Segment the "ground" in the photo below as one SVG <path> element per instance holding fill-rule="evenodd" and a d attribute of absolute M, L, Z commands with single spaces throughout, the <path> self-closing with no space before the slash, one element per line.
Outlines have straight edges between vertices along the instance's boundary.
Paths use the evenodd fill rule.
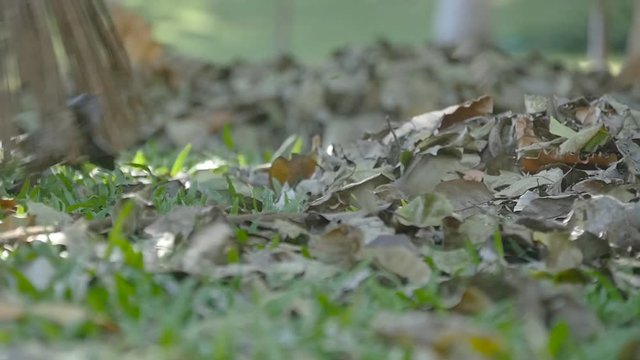
<path fill-rule="evenodd" d="M 596 76 L 575 73 L 532 57 L 521 64 L 492 54 L 479 58 L 502 64 L 500 81 L 479 77 L 494 96 L 470 96 L 466 102 L 408 117 L 416 103 L 401 101 L 371 84 L 417 77 L 405 72 L 412 60 L 439 75 L 411 83 L 415 92 L 439 83 L 429 100 L 435 105 L 482 90 L 468 78 L 466 60 L 441 63 L 447 57 L 436 51 L 411 51 L 380 44 L 364 50 L 345 49 L 323 70 L 288 64 L 236 65 L 230 69 L 205 67 L 201 74 L 211 76 L 206 87 L 194 80 L 176 116 L 141 147 L 118 155 L 115 171 L 89 164 L 59 165 L 28 178 L 19 167 L 2 169 L 0 243 L 0 346 L 10 359 L 50 358 L 257 359 L 638 359 L 640 337 L 638 182 L 640 172 L 639 113 L 616 99 L 632 93 L 622 91 L 613 96 L 566 99 L 542 95 L 518 95 L 541 78 L 555 90 L 572 81 L 567 93 L 598 87 Z M 306 136 L 288 135 L 281 120 L 301 109 L 313 114 L 318 103 L 326 126 L 353 124 L 359 135 L 347 141 L 308 141 Z M 254 130 L 281 146 L 253 148 L 246 136 Z M 224 104 L 202 101 L 221 89 L 237 92 Z M 220 116 L 223 105 L 226 117 L 213 128 L 211 116 L 189 117 L 190 112 Z M 379 116 L 383 108 L 389 115 L 375 127 L 358 125 Z M 362 65 L 372 78 L 352 76 Z M 299 102 L 281 101 L 291 94 L 302 94 Z M 320 89 L 304 88 L 308 75 Z M 508 111 L 516 94 L 521 108 Z M 388 58 L 403 60 L 397 69 Z M 204 131 L 205 135 L 197 145 L 194 138 Z"/>

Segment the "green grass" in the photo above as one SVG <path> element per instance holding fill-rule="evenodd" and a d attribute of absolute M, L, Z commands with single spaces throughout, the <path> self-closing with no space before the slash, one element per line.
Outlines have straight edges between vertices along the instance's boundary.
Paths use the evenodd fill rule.
<path fill-rule="evenodd" d="M 449 313 L 443 306 L 446 300 L 434 282 L 410 291 L 392 274 L 377 272 L 350 292 L 346 284 L 363 271 L 371 271 L 366 263 L 332 277 L 319 279 L 313 269 L 301 275 L 275 269 L 262 275 L 233 276 L 217 279 L 147 269 L 143 261 L 142 239 L 123 234 L 123 223 L 131 208 L 125 205 L 110 232 L 95 244 L 107 244 L 107 251 L 99 258 L 80 256 L 44 241 L 7 247 L 0 258 L 0 304 L 17 303 L 28 310 L 39 304 L 60 304 L 87 313 L 78 321 L 49 315 L 27 313 L 13 320 L 0 308 L 0 347 L 22 354 L 30 353 L 65 358 L 72 351 L 81 352 L 82 358 L 227 359 L 410 359 L 417 349 L 386 342 L 376 335 L 372 322 L 381 313 L 431 310 L 446 317 Z M 141 179 L 132 175 L 131 169 L 124 166 L 112 172 L 96 171 L 89 166 L 81 170 L 58 166 L 53 173 L 24 188 L 15 200 L 25 207 L 29 201 L 42 202 L 62 212 L 91 219 L 100 219 L 112 214 L 113 207 L 128 187 Z M 548 347 L 555 359 L 609 359 L 624 343 L 640 332 L 636 319 L 640 318 L 640 297 L 624 297 L 603 276 L 587 274 L 589 285 L 580 290 L 589 307 L 595 310 L 607 329 L 592 341 L 579 343 L 572 342 L 565 325 L 557 324 L 551 331 Z M 216 203 L 232 211 L 255 212 L 256 205 L 247 204 L 230 181 L 226 190 L 206 192 L 182 189 L 172 196 L 167 194 L 168 174 L 186 171 L 205 155 L 184 151 L 167 154 L 153 153 L 148 147 L 130 158 L 145 163 L 146 179 L 154 188 L 151 201 L 162 214 L 177 205 Z M 505 300 L 472 319 L 481 328 L 495 331 L 505 342 L 501 359 L 522 359 L 528 336 L 512 300 Z M 28 277 L 28 269 L 43 260 L 51 266 L 46 280 Z M 254 189 L 262 195 L 263 209 L 273 210 L 267 203 L 276 196 L 269 189 Z M 247 229 L 236 231 L 238 244 L 246 242 Z M 281 240 L 276 236 L 267 246 L 278 247 Z M 502 244 L 501 234 L 497 231 L 494 242 Z M 122 260 L 113 260 L 114 253 L 122 254 Z"/>
<path fill-rule="evenodd" d="M 215 61 L 227 61 L 239 58 L 250 59 L 261 59 L 273 57 L 277 51 L 274 42 L 276 0 L 184 0 L 178 4 L 173 1 L 123 0 L 150 20 L 158 39 L 179 53 Z M 431 39 L 436 8 L 435 0 L 384 1 L 380 0 L 299 0 L 295 2 L 295 16 L 293 20 L 291 48 L 294 55 L 307 62 L 316 63 L 322 61 L 338 47 L 346 45 L 367 45 L 381 37 L 396 42 L 417 45 Z M 535 50 L 549 54 L 568 53 L 584 57 L 586 46 L 586 33 L 590 2 L 582 0 L 567 0 L 563 1 L 543 0 L 534 2 L 522 0 L 495 1 L 492 22 L 493 35 L 500 46 L 512 52 L 529 52 Z M 611 41 L 614 52 L 624 52 L 627 31 L 630 23 L 631 0 L 615 1 L 612 13 Z"/>

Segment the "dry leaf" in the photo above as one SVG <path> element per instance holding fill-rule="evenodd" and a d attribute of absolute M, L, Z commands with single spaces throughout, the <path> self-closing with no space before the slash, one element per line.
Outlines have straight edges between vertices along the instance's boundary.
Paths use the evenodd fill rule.
<path fill-rule="evenodd" d="M 483 96 L 474 100 L 466 102 L 463 104 L 450 106 L 442 110 L 430 112 L 413 117 L 410 121 L 404 124 L 393 133 L 386 136 L 383 141 L 386 145 L 394 142 L 396 137 L 401 138 L 413 132 L 419 132 L 424 137 L 434 134 L 436 130 L 443 130 L 465 120 L 478 116 L 482 116 L 489 115 L 493 110 L 493 99 L 489 96 Z"/>
<path fill-rule="evenodd" d="M 133 65 L 139 69 L 148 72 L 150 71 L 165 78 L 170 83 L 174 84 L 177 79 L 175 71 L 169 67 L 166 61 L 163 47 L 154 37 L 152 29 L 144 18 L 114 1 L 109 1 L 108 3 L 115 29 L 122 41 L 125 49 Z"/>
<path fill-rule="evenodd" d="M 13 322 L 18 321 L 28 315 L 37 316 L 56 323 L 63 326 L 68 326 L 77 324 L 82 322 L 88 320 L 89 316 L 86 310 L 78 305 L 61 303 L 43 303 L 30 306 L 8 302 L 2 302 L 0 305 L 0 323 L 5 322 Z"/>
<path fill-rule="evenodd" d="M 535 241 L 538 241 L 542 243 L 547 247 L 548 253 L 546 259 L 546 265 L 549 270 L 553 272 L 559 272 L 579 267 L 582 263 L 583 259 L 582 253 L 573 241 L 570 240 L 570 236 L 568 233 L 555 231 L 548 233 L 534 232 L 533 236 Z"/>
<path fill-rule="evenodd" d="M 215 223 L 208 225 L 197 231 L 189 241 L 188 248 L 185 253 L 182 260 L 182 264 L 185 271 L 193 273 L 199 273 L 210 269 L 219 265 L 223 265 L 227 263 L 227 252 L 233 245 L 232 237 L 233 233 L 229 225 L 220 221 Z"/>
<path fill-rule="evenodd" d="M 409 345 L 434 351 L 438 359 L 449 360 L 475 360 L 499 358 L 505 355 L 507 349 L 501 338 L 495 333 L 476 327 L 465 318 L 458 316 L 441 317 L 428 313 L 415 311 L 401 314 L 382 313 L 375 317 L 372 325 L 376 333 L 383 338 L 405 346 Z"/>
<path fill-rule="evenodd" d="M 42 203 L 28 202 L 27 205 L 29 214 L 35 217 L 36 225 L 48 226 L 46 225 L 59 226 L 63 227 L 70 224 L 73 222 L 73 218 L 69 215 L 63 212 L 57 210 L 49 206 Z"/>
<path fill-rule="evenodd" d="M 443 130 L 454 125 L 455 124 L 474 117 L 490 115 L 493 111 L 493 99 L 489 96 L 485 95 L 471 101 L 466 102 L 463 104 L 458 106 L 452 111 L 446 112 L 442 118 L 439 128 L 439 130 Z"/>
<path fill-rule="evenodd" d="M 15 199 L 1 198 L 0 201 L 0 209 L 1 211 L 5 211 L 14 212 L 17 205 L 17 203 Z"/>
<path fill-rule="evenodd" d="M 462 172 L 463 176 L 463 180 L 470 181 L 478 182 L 482 182 L 483 178 L 484 178 L 485 172 L 483 171 L 472 169 L 467 170 Z"/>
<path fill-rule="evenodd" d="M 375 265 L 399 276 L 405 279 L 413 286 L 422 286 L 428 283 L 431 277 L 431 268 L 424 262 L 417 249 L 411 242 L 406 235 L 381 235 L 365 247 L 363 254 L 364 257 L 372 259 Z"/>
<path fill-rule="evenodd" d="M 317 166 L 315 156 L 314 154 L 303 155 L 299 154 L 293 154 L 291 160 L 288 160 L 281 156 L 273 161 L 269 170 L 269 180 L 272 187 L 273 187 L 273 179 L 278 180 L 282 184 L 288 184 L 293 187 L 303 180 L 311 178 L 315 172 Z"/>
<path fill-rule="evenodd" d="M 362 248 L 364 243 L 364 236 L 362 232 L 359 228 L 345 224 L 341 224 L 331 228 L 321 236 L 317 236 L 312 238 L 309 243 L 309 251 L 312 256 L 326 263 L 349 267 L 355 264 L 360 257 Z"/>

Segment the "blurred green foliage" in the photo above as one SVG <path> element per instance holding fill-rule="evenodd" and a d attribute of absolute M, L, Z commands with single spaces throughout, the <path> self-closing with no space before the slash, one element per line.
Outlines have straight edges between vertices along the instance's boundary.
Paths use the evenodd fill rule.
<path fill-rule="evenodd" d="M 237 58 L 257 59 L 271 57 L 275 52 L 274 40 L 277 0 L 183 0 L 179 2 L 171 0 L 122 0 L 151 21 L 157 37 L 176 51 L 203 59 L 226 61 Z M 427 41 L 432 33 L 436 6 L 436 0 L 295 0 L 295 15 L 292 34 L 292 51 L 298 57 L 309 62 L 319 61 L 337 47 L 347 44 L 367 44 L 380 37 L 403 43 L 418 44 Z M 537 50 L 553 53 L 581 53 L 585 52 L 589 9 L 593 0 L 495 0 L 492 24 L 494 36 L 500 46 L 511 52 Z M 615 52 L 624 51 L 627 30 L 630 22 L 631 0 L 617 0 L 612 2 L 611 43 Z"/>

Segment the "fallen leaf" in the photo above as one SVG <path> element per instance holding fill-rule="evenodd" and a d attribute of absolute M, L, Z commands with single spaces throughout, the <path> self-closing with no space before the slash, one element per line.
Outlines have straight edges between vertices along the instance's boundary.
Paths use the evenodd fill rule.
<path fill-rule="evenodd" d="M 550 116 L 549 121 L 549 130 L 552 134 L 569 139 L 574 138 L 578 133 L 572 129 L 562 124 L 556 119 L 552 116 Z"/>
<path fill-rule="evenodd" d="M 319 260 L 329 264 L 333 264 L 345 267 L 350 267 L 354 265 L 360 257 L 362 249 L 364 245 L 363 234 L 359 228 L 345 224 L 341 224 L 326 231 L 323 235 L 312 237 L 309 243 L 309 251 L 311 255 Z"/>
<path fill-rule="evenodd" d="M 12 212 L 15 211 L 15 207 L 17 206 L 17 203 L 15 199 L 4 198 L 0 198 L 0 210 Z"/>
<path fill-rule="evenodd" d="M 533 174 L 537 173 L 547 168 L 551 165 L 560 164 L 565 164 L 571 166 L 581 165 L 590 168 L 601 168 L 606 167 L 618 161 L 618 157 L 614 154 L 589 154 L 582 158 L 580 155 L 572 153 L 562 155 L 558 152 L 554 150 L 547 152 L 543 150 L 533 154 L 529 153 L 522 158 L 520 163 L 521 169 L 525 172 Z"/>
<path fill-rule="evenodd" d="M 640 338 L 635 337 L 623 344 L 617 355 L 616 360 L 636 360 L 640 358 Z"/>
<path fill-rule="evenodd" d="M 63 326 L 69 326 L 76 325 L 90 319 L 88 313 L 84 308 L 74 304 L 62 303 L 42 303 L 31 305 L 20 304 L 11 302 L 2 302 L 0 305 L 0 323 L 15 322 L 27 316 L 36 316 L 56 323 Z"/>
<path fill-rule="evenodd" d="M 458 303 L 449 309 L 458 313 L 467 315 L 480 314 L 490 309 L 493 305 L 493 303 L 489 297 L 481 290 L 473 286 L 470 286 L 465 289 L 462 294 Z"/>
<path fill-rule="evenodd" d="M 374 264 L 381 268 L 397 275 L 405 279 L 413 286 L 422 286 L 428 283 L 431 277 L 431 268 L 424 262 L 415 246 L 414 246 L 406 235 L 381 235 L 371 243 L 365 246 L 363 253 L 364 258 L 372 259 Z"/>
<path fill-rule="evenodd" d="M 559 148 L 559 154 L 562 155 L 577 153 L 582 151 L 589 152 L 595 151 L 609 139 L 609 135 L 605 128 L 601 125 L 596 125 L 581 130 L 561 144 Z"/>
<path fill-rule="evenodd" d="M 487 96 L 483 96 L 474 100 L 466 102 L 460 105 L 454 105 L 438 111 L 430 112 L 413 117 L 410 121 L 404 124 L 393 132 L 396 133 L 387 135 L 383 141 L 386 144 L 390 144 L 394 141 L 394 137 L 401 138 L 412 132 L 418 132 L 425 137 L 433 134 L 438 129 L 443 130 L 455 124 L 476 116 L 485 116 L 489 114 L 493 111 L 493 101 L 491 97 Z"/>
<path fill-rule="evenodd" d="M 55 226 L 65 226 L 73 222 L 73 220 L 71 216 L 63 212 L 57 210 L 49 206 L 42 203 L 32 202 L 28 202 L 27 205 L 28 209 L 28 213 L 34 216 L 36 224 L 39 225 L 46 226 L 50 225 Z"/>
<path fill-rule="evenodd" d="M 640 203 L 623 203 L 613 197 L 600 195 L 587 199 L 577 200 L 574 206 L 572 215 L 569 221 L 569 225 L 578 232 L 588 232 L 603 238 L 607 240 L 610 244 L 612 249 L 617 253 L 626 254 L 640 252 L 640 219 L 637 215 L 640 211 Z"/>
<path fill-rule="evenodd" d="M 489 96 L 485 95 L 471 101 L 466 102 L 458 107 L 452 112 L 445 112 L 438 130 L 443 130 L 454 125 L 455 124 L 474 117 L 481 116 L 485 116 L 491 114 L 493 111 L 493 99 Z"/>
<path fill-rule="evenodd" d="M 430 193 L 415 198 L 407 204 L 399 208 L 396 212 L 396 217 L 401 224 L 409 226 L 423 227 L 440 225 L 443 218 L 452 214 L 454 209 L 450 202 L 445 196 L 438 193 Z"/>
<path fill-rule="evenodd" d="M 226 264 L 228 262 L 227 251 L 235 244 L 232 240 L 233 233 L 229 225 L 221 221 L 219 221 L 206 226 L 194 233 L 191 239 L 189 239 L 187 247 L 182 259 L 183 270 L 192 273 L 201 273 L 217 266 Z"/>
<path fill-rule="evenodd" d="M 533 236 L 535 241 L 538 241 L 542 243 L 546 246 L 548 253 L 545 259 L 546 267 L 552 272 L 560 272 L 578 267 L 582 264 L 583 258 L 583 254 L 573 241 L 570 238 L 570 234 L 563 232 L 556 231 L 548 233 L 534 232 Z"/>
<path fill-rule="evenodd" d="M 640 176 L 640 146 L 631 140 L 627 139 L 620 139 L 616 141 L 616 145 L 618 149 L 623 156 L 623 160 L 627 166 L 630 172 L 631 172 L 637 176 Z"/>
<path fill-rule="evenodd" d="M 395 182 L 395 186 L 401 191 L 409 197 L 413 197 L 427 193 L 433 192 L 436 186 L 444 180 L 455 179 L 459 178 L 458 172 L 468 170 L 477 166 L 480 162 L 479 156 L 474 154 L 465 154 L 461 156 L 446 153 L 446 154 L 431 155 L 427 154 L 421 155 L 415 159 L 405 173 Z"/>
<path fill-rule="evenodd" d="M 479 328 L 473 325 L 465 318 L 458 316 L 441 317 L 428 313 L 414 311 L 401 314 L 383 313 L 376 316 L 373 321 L 372 326 L 375 332 L 380 336 L 399 345 L 422 347 L 433 350 L 439 359 L 460 360 L 464 359 L 473 360 L 477 359 L 498 358 L 506 353 L 506 348 L 501 338 L 493 332 Z"/>
<path fill-rule="evenodd" d="M 481 182 L 471 181 L 459 179 L 442 182 L 435 187 L 434 192 L 445 196 L 451 204 L 454 212 L 463 218 L 483 212 L 493 198 L 493 193 Z"/>
<path fill-rule="evenodd" d="M 277 180 L 282 184 L 288 184 L 293 187 L 303 180 L 311 178 L 315 172 L 317 164 L 316 163 L 315 155 L 309 155 L 293 154 L 291 160 L 289 160 L 283 157 L 278 157 L 273 161 L 269 170 L 269 180 L 272 187 L 273 187 L 273 179 Z"/>
<path fill-rule="evenodd" d="M 472 169 L 468 169 L 470 170 L 463 171 L 463 180 L 469 181 L 482 182 L 483 179 L 485 174 L 483 171 Z"/>
<path fill-rule="evenodd" d="M 497 177 L 485 175 L 485 182 L 490 188 L 494 187 L 495 190 L 496 185 L 503 185 L 498 177 L 509 176 L 508 185 L 507 187 L 498 191 L 494 196 L 498 198 L 509 198 L 518 197 L 524 194 L 528 190 L 547 185 L 555 184 L 561 181 L 564 175 L 562 170 L 557 168 L 545 170 L 533 175 L 524 175 L 517 179 L 517 174 L 515 179 L 508 174 L 502 174 Z"/>
<path fill-rule="evenodd" d="M 49 287 L 54 276 L 56 272 L 56 269 L 47 258 L 40 256 L 29 263 L 22 271 L 23 274 L 35 288 L 39 291 L 43 291 Z"/>

